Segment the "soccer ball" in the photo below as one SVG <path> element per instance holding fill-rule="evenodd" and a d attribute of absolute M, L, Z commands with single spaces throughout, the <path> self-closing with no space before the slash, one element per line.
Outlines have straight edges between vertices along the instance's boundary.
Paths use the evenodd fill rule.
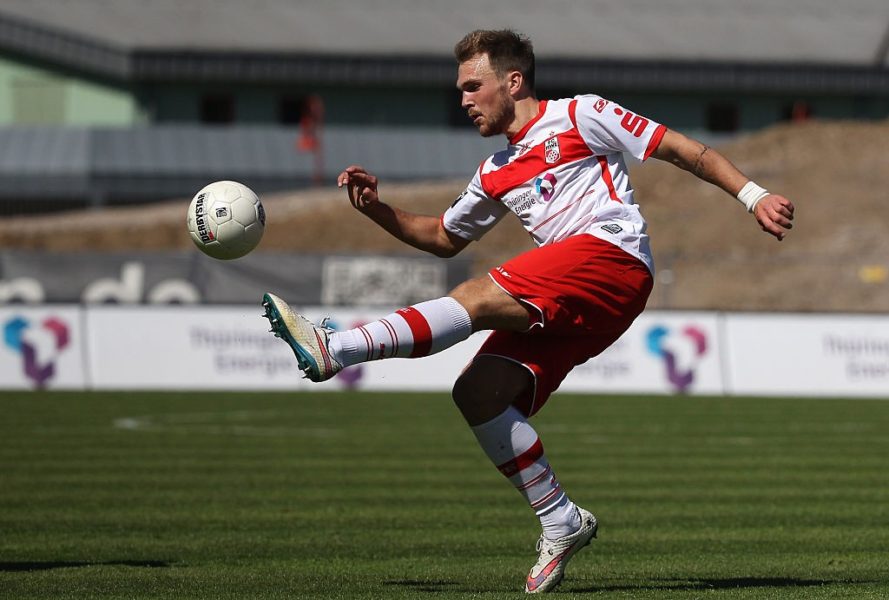
<path fill-rule="evenodd" d="M 192 200 L 187 213 L 187 227 L 193 241 L 200 250 L 213 258 L 226 260 L 239 258 L 247 254 L 257 246 L 263 236 L 265 221 L 265 212 L 257 195 L 245 185 L 232 181 L 217 181 L 206 186 L 199 191 Z"/>

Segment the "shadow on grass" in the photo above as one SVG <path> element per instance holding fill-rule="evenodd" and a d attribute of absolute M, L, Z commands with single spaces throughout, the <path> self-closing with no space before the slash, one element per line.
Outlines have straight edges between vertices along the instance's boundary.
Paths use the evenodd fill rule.
<path fill-rule="evenodd" d="M 602 585 L 579 588 L 571 588 L 563 585 L 561 591 L 573 593 L 586 593 L 616 591 L 649 590 L 680 591 L 689 591 L 758 588 L 793 588 L 872 583 L 864 581 L 807 579 L 763 577 L 745 577 L 741 578 L 678 580 L 658 580 L 622 585 Z M 404 579 L 384 581 L 384 585 L 408 588 L 417 592 L 439 593 L 461 591 L 462 583 L 457 581 L 443 580 L 425 580 Z"/>
<path fill-rule="evenodd" d="M 124 560 L 120 561 L 32 561 L 10 562 L 0 562 L 0 572 L 20 572 L 39 571 L 68 568 L 78 568 L 98 566 L 119 566 L 149 568 L 165 568 L 170 567 L 170 563 L 163 561 L 159 561 L 147 560 L 143 561 L 131 560 Z"/>
<path fill-rule="evenodd" d="M 810 587 L 818 587 L 832 585 L 843 585 L 865 583 L 871 583 L 866 581 L 803 579 L 774 577 L 742 577 L 740 578 L 673 580 L 658 580 L 647 582 L 641 582 L 636 585 L 607 585 L 593 586 L 570 590 L 579 593 L 604 591 L 653 590 L 664 590 L 685 591 L 760 588 L 772 587 L 777 588 Z"/>

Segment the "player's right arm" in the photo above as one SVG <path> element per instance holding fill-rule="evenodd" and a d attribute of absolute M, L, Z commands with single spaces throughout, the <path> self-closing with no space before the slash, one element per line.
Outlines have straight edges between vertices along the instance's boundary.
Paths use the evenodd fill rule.
<path fill-rule="evenodd" d="M 351 204 L 385 230 L 398 239 L 406 244 L 440 257 L 451 257 L 457 254 L 471 242 L 449 232 L 443 226 L 440 218 L 408 212 L 380 201 L 377 189 L 378 179 L 369 173 L 362 167 L 354 165 L 344 170 L 337 178 L 338 187 L 346 186 Z"/>

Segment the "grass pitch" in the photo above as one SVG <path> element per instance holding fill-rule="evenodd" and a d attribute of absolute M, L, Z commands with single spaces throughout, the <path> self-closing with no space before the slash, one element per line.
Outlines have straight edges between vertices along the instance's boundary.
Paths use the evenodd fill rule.
<path fill-rule="evenodd" d="M 0 394 L 0 588 L 1 598 L 240 598 L 519 598 L 526 572 L 535 559 L 536 520 L 512 487 L 488 462 L 446 394 L 293 394 L 11 393 Z M 636 598 L 889 598 L 889 401 L 558 396 L 533 420 L 565 490 L 600 517 L 599 539 L 570 563 L 559 597 Z"/>

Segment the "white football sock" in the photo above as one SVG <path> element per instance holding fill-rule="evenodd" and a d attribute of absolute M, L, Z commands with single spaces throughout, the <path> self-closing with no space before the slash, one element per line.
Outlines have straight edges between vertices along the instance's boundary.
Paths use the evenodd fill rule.
<path fill-rule="evenodd" d="M 581 519 L 575 504 L 565 495 L 562 500 L 545 513 L 539 515 L 544 534 L 549 539 L 555 539 L 569 535 L 577 531 L 581 526 Z"/>
<path fill-rule="evenodd" d="M 509 479 L 539 517 L 546 537 L 552 540 L 572 533 L 580 528 L 580 520 L 575 507 L 562 489 L 544 454 L 543 447 L 535 431 L 521 412 L 511 405 L 504 413 L 485 423 L 471 428 L 485 452 L 501 473 Z"/>
<path fill-rule="evenodd" d="M 330 335 L 328 348 L 333 358 L 345 367 L 363 362 L 385 358 L 400 357 L 416 358 L 436 353 L 468 338 L 472 331 L 471 319 L 465 308 L 456 300 L 447 296 L 398 310 L 382 319 L 347 331 L 335 332 Z"/>

